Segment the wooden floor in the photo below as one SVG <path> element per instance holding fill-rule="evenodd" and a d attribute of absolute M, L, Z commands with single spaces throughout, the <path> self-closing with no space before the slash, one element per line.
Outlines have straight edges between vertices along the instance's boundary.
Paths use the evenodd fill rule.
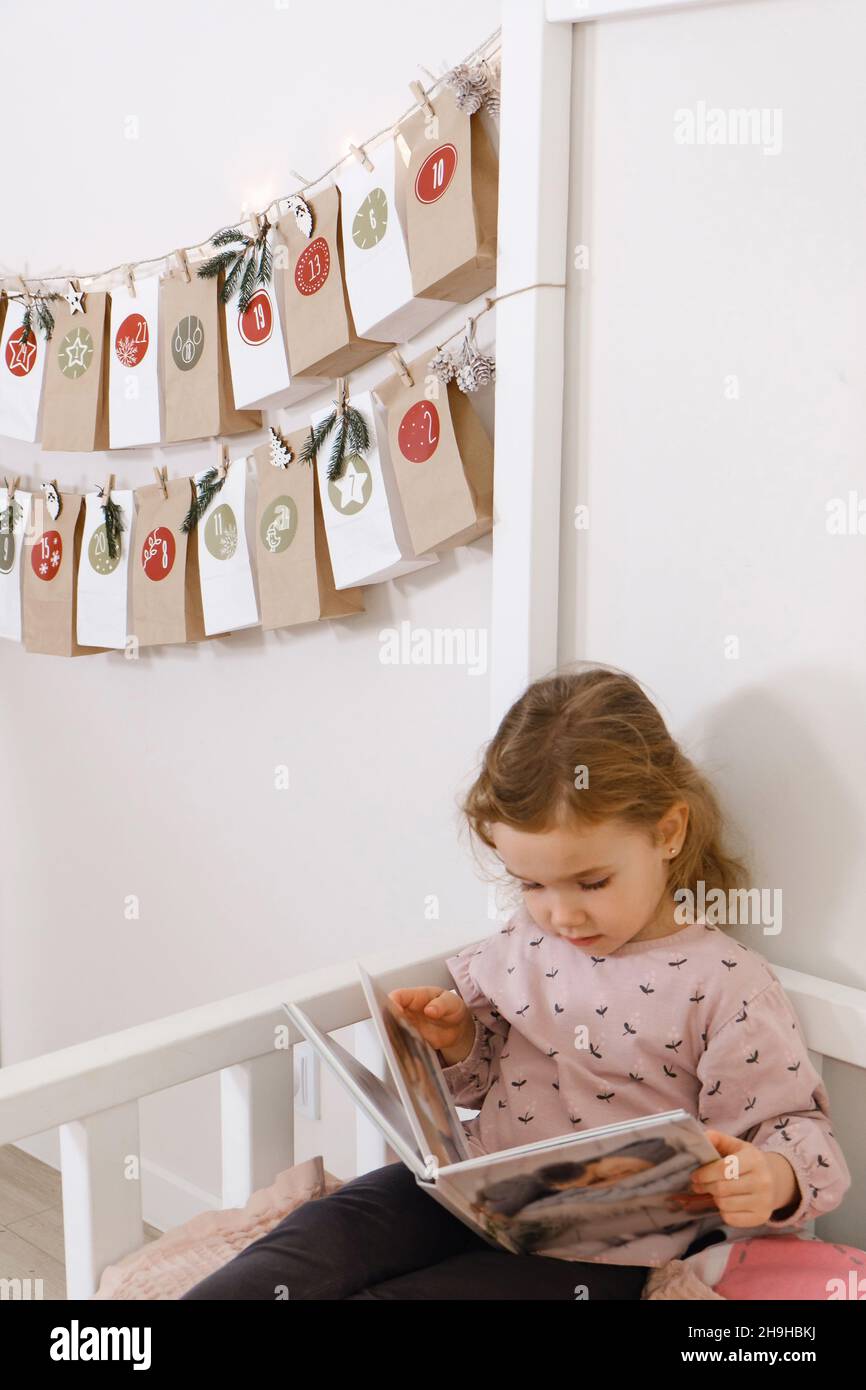
<path fill-rule="evenodd" d="M 62 1212 L 61 1177 L 58 1171 L 13 1145 L 0 1147 L 0 1278 L 43 1279 L 42 1295 L 45 1300 L 66 1300 Z M 155 1239 L 161 1232 L 145 1223 L 145 1240 Z"/>

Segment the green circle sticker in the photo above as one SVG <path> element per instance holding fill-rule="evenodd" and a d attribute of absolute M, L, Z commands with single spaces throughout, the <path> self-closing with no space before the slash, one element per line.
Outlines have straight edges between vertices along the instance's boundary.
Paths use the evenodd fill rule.
<path fill-rule="evenodd" d="M 13 533 L 0 533 L 0 573 L 6 574 L 10 573 L 14 565 L 15 553 L 15 538 Z"/>
<path fill-rule="evenodd" d="M 91 566 L 98 573 L 104 575 L 114 572 L 120 560 L 120 545 L 118 544 L 116 557 L 112 558 L 109 553 L 108 547 L 106 526 L 103 522 L 94 531 L 91 537 L 88 549 L 88 556 Z"/>
<path fill-rule="evenodd" d="M 349 454 L 345 460 L 341 476 L 333 481 L 328 480 L 328 497 L 335 509 L 344 515 L 354 515 L 365 507 L 369 501 L 372 491 L 372 477 L 370 469 L 365 460 L 359 454 Z"/>
<path fill-rule="evenodd" d="M 207 548 L 214 557 L 223 560 L 230 559 L 235 553 L 238 543 L 238 528 L 236 518 L 231 505 L 221 504 L 210 514 L 205 527 L 205 543 Z"/>
<path fill-rule="evenodd" d="M 260 530 L 263 545 L 269 553 L 278 554 L 287 550 L 295 537 L 297 531 L 298 517 L 296 502 L 290 496 L 280 496 L 272 501 L 263 513 Z"/>
<path fill-rule="evenodd" d="M 189 371 L 198 364 L 204 352 L 204 327 L 199 317 L 190 314 L 179 320 L 175 327 L 171 336 L 172 359 L 180 371 Z"/>
<path fill-rule="evenodd" d="M 388 219 L 388 201 L 384 189 L 377 187 L 366 196 L 355 215 L 352 226 L 352 237 L 355 244 L 361 249 L 371 249 L 386 235 Z"/>
<path fill-rule="evenodd" d="M 70 379 L 77 379 L 87 371 L 93 359 L 94 349 L 92 336 L 86 327 L 79 325 L 69 331 L 64 337 L 58 350 L 58 360 L 62 374 Z"/>

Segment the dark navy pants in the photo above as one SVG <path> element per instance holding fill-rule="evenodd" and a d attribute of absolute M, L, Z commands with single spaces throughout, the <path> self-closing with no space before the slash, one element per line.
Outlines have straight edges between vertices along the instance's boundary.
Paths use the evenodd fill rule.
<path fill-rule="evenodd" d="M 576 1300 L 638 1300 L 649 1271 L 647 1267 L 569 1261 L 536 1255 L 518 1255 L 494 1248 L 418 1186 L 410 1170 L 399 1160 L 357 1177 L 326 1196 L 306 1201 L 268 1232 L 182 1296 L 186 1300 Z M 706 1235 L 685 1253 L 707 1243 Z"/>

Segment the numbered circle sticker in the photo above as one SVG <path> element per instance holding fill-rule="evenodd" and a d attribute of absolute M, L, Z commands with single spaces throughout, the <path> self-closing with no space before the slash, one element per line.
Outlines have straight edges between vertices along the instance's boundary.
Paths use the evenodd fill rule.
<path fill-rule="evenodd" d="M 104 522 L 93 531 L 88 548 L 88 559 L 95 572 L 102 575 L 106 575 L 113 572 L 117 567 L 120 561 L 120 547 L 118 543 L 116 555 L 112 558 L 109 553 L 106 526 Z"/>
<path fill-rule="evenodd" d="M 297 260 L 295 270 L 295 285 L 300 293 L 308 296 L 317 293 L 326 282 L 330 269 L 330 254 L 327 240 L 323 237 L 318 237 L 306 247 Z"/>
<path fill-rule="evenodd" d="M 415 194 L 419 201 L 426 204 L 432 203 L 439 199 L 450 185 L 457 165 L 457 150 L 454 144 L 448 143 L 439 147 L 426 158 L 418 172 L 415 182 Z"/>
<path fill-rule="evenodd" d="M 412 406 L 403 417 L 398 430 L 398 441 L 401 452 L 406 459 L 412 462 L 424 462 L 434 454 L 440 440 L 440 418 L 435 404 L 427 399 L 423 399 Z"/>
<path fill-rule="evenodd" d="M 238 530 L 236 518 L 232 508 L 229 504 L 221 504 L 210 514 L 205 527 L 205 543 L 210 553 L 216 558 L 223 560 L 230 559 L 236 552 L 238 541 Z"/>
<path fill-rule="evenodd" d="M 286 551 L 292 542 L 297 531 L 298 517 L 296 502 L 290 496 L 279 496 L 264 511 L 260 528 L 262 543 L 268 552 L 276 554 Z"/>
<path fill-rule="evenodd" d="M 147 351 L 149 340 L 147 319 L 137 311 L 125 318 L 118 329 L 115 339 L 115 349 L 118 360 L 124 367 L 135 367 L 142 361 Z"/>
<path fill-rule="evenodd" d="M 14 376 L 23 377 L 29 374 L 37 359 L 37 340 L 35 331 L 31 328 L 27 342 L 22 342 L 23 326 L 11 334 L 7 342 L 5 354 L 6 366 Z"/>
<path fill-rule="evenodd" d="M 370 192 L 360 206 L 354 217 L 352 227 L 352 239 L 361 250 L 373 248 L 386 235 L 388 219 L 388 201 L 385 192 L 380 186 Z"/>
<path fill-rule="evenodd" d="M 84 326 L 77 326 L 65 335 L 58 349 L 58 360 L 62 374 L 70 379 L 78 379 L 88 370 L 93 359 L 94 351 L 93 339 L 89 331 Z"/>
<path fill-rule="evenodd" d="M 141 555 L 142 568 L 149 579 L 156 581 L 163 579 L 169 575 L 173 567 L 176 551 L 175 537 L 170 529 L 160 526 L 150 531 L 145 539 Z"/>
<path fill-rule="evenodd" d="M 60 533 L 54 529 L 43 533 L 32 548 L 31 561 L 34 573 L 42 580 L 49 581 L 53 579 L 60 569 L 62 557 L 62 541 Z"/>
<path fill-rule="evenodd" d="M 345 515 L 354 515 L 365 507 L 369 501 L 372 491 L 372 476 L 366 461 L 358 454 L 349 454 L 344 462 L 342 474 L 338 479 L 328 481 L 328 492 L 329 500 L 336 510 Z"/>
<path fill-rule="evenodd" d="M 204 328 L 200 319 L 194 315 L 189 315 L 178 321 L 171 335 L 171 345 L 173 361 L 180 371 L 191 370 L 201 359 L 204 349 Z"/>
<path fill-rule="evenodd" d="M 238 325 L 241 338 L 250 345 L 260 345 L 270 338 L 273 327 L 273 313 L 270 297 L 265 289 L 259 289 L 251 299 L 246 310 L 239 314 Z"/>
<path fill-rule="evenodd" d="M 6 574 L 10 573 L 14 565 L 15 553 L 15 539 L 14 534 L 10 533 L 0 533 L 0 573 Z"/>

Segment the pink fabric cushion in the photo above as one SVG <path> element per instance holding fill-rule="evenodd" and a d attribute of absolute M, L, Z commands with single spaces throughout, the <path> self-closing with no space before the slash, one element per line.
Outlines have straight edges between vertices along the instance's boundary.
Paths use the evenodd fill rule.
<path fill-rule="evenodd" d="M 649 1275 L 642 1297 L 655 1299 L 793 1300 L 812 1301 L 866 1298 L 866 1252 L 848 1245 L 825 1242 L 804 1232 L 733 1239 L 711 1245 L 684 1260 L 672 1260 Z"/>
<path fill-rule="evenodd" d="M 206 1276 L 226 1263 L 252 1242 L 258 1239 L 304 1202 L 336 1191 L 344 1182 L 324 1169 L 322 1156 L 318 1155 L 281 1172 L 271 1186 L 254 1193 L 244 1207 L 201 1213 L 105 1268 L 94 1300 L 166 1300 L 177 1299 Z"/>

